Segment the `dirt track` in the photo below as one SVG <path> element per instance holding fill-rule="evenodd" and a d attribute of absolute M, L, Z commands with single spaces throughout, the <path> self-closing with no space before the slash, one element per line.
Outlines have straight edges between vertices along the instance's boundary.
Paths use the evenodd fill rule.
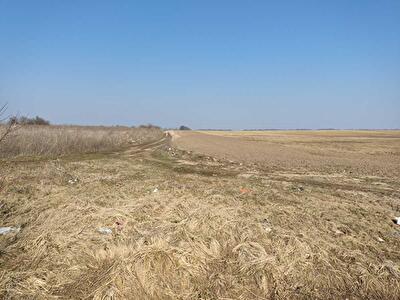
<path fill-rule="evenodd" d="M 297 169 L 340 172 L 345 171 L 361 173 L 368 175 L 391 176 L 398 176 L 400 171 L 400 131 L 363 132 L 359 131 L 303 131 L 239 132 L 210 132 L 180 131 L 175 132 L 173 142 L 176 147 L 190 151 L 229 160 L 256 163 L 267 167 L 292 168 Z"/>

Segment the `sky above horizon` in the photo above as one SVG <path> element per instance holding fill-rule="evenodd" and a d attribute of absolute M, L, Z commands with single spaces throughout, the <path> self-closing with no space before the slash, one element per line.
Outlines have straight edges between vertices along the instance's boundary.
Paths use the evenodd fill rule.
<path fill-rule="evenodd" d="M 0 0 L 0 103 L 8 103 L 10 113 L 33 116 L 38 115 L 58 124 L 107 125 L 134 125 L 151 123 L 170 128 L 185 125 L 194 128 L 248 129 L 253 128 L 340 128 L 400 128 L 400 1 L 337 0 L 333 1 L 224 1 L 34 1 Z"/>

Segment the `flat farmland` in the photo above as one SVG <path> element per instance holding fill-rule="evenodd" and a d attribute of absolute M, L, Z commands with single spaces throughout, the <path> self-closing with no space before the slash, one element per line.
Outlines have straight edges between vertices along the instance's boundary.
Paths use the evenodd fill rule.
<path fill-rule="evenodd" d="M 152 130 L 80 128 L 72 132 L 75 141 L 91 137 L 93 145 L 103 145 L 103 133 L 112 130 L 115 139 L 107 140 L 102 151 L 78 153 L 72 148 L 55 157 L 36 149 L 48 149 L 47 145 L 69 145 L 67 140 L 60 143 L 60 132 L 66 137 L 70 128 L 50 128 L 44 129 L 50 138 L 35 147 L 22 147 L 17 156 L 0 160 L 0 214 L 3 226 L 14 228 L 13 232 L 0 236 L 0 299 L 281 299 L 398 299 L 400 292 L 400 227 L 391 220 L 400 216 L 399 131 L 314 131 L 218 132 L 173 131 L 168 133 Z M 26 145 L 29 139 L 10 139 L 10 145 Z M 4 146 L 5 155 L 17 148 Z M 120 140 L 122 147 L 115 149 L 114 143 Z M 93 150 L 88 144 L 85 149 Z"/>
<path fill-rule="evenodd" d="M 260 166 L 285 169 L 292 168 L 307 171 L 345 172 L 347 171 L 371 175 L 400 176 L 400 131 L 346 131 L 328 130 L 326 131 L 196 131 L 181 131 L 177 133 L 179 137 L 174 140 L 177 146 L 184 149 L 234 161 L 256 163 Z"/>

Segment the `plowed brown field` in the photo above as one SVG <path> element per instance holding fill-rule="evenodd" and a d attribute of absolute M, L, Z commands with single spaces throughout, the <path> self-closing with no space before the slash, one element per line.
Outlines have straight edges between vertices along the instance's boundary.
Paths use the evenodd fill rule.
<path fill-rule="evenodd" d="M 292 168 L 314 171 L 325 171 L 344 172 L 349 171 L 364 174 L 375 175 L 400 176 L 400 131 L 245 131 L 241 132 L 217 131 L 198 132 L 194 131 L 180 131 L 175 133 L 174 143 L 179 148 L 234 161 L 256 163 L 267 167 Z"/>

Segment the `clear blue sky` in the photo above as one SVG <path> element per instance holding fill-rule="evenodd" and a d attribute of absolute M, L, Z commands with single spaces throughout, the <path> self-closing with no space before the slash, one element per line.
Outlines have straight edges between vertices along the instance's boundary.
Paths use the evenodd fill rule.
<path fill-rule="evenodd" d="M 55 123 L 82 124 L 115 124 L 132 125 L 150 122 L 171 128 L 183 124 L 195 128 L 400 128 L 400 1 L 335 0 L 331 1 L 234 1 L 189 1 L 36 1 L 0 0 L 0 103 L 9 102 L 10 111 L 32 116 L 40 115 Z"/>

